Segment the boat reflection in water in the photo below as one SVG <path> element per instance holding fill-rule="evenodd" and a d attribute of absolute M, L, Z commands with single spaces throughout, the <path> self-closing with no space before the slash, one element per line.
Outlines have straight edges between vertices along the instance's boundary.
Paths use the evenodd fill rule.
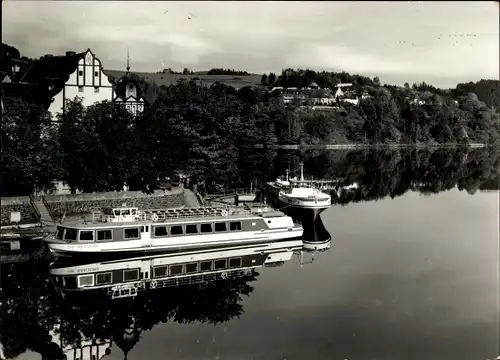
<path fill-rule="evenodd" d="M 103 291 L 109 294 L 112 299 L 135 296 L 142 290 L 202 283 L 247 275 L 259 267 L 283 262 L 291 259 L 294 252 L 301 249 L 303 244 L 301 239 L 269 243 L 235 248 L 219 248 L 170 254 L 103 261 L 93 263 L 83 260 L 62 258 L 51 266 L 50 272 L 51 278 L 57 289 L 64 292 L 81 291 Z"/>
<path fill-rule="evenodd" d="M 327 209 L 326 208 L 320 209 L 308 209 L 294 208 L 290 207 L 281 210 L 292 218 L 296 222 L 300 222 L 304 230 L 302 238 L 304 244 L 303 249 L 307 251 L 325 251 L 329 249 L 331 244 L 331 236 L 324 225 L 320 214 Z"/>
<path fill-rule="evenodd" d="M 327 248 L 324 242 L 326 231 L 322 223 L 316 220 L 309 223 L 313 225 L 306 233 L 308 237 L 233 248 L 216 248 L 136 257 L 92 260 L 88 258 L 60 258 L 50 265 L 49 275 L 58 298 L 57 305 L 60 316 L 60 324 L 57 331 L 51 331 L 53 344 L 59 344 L 61 354 L 70 360 L 99 359 L 107 358 L 115 347 L 121 349 L 125 357 L 140 339 L 141 333 L 145 330 L 151 329 L 160 322 L 173 322 L 188 323 L 196 321 L 215 324 L 222 323 L 239 316 L 243 313 L 242 297 L 252 294 L 253 288 L 250 284 L 258 278 L 258 268 L 280 266 L 297 254 L 302 266 L 304 253 L 309 254 L 315 250 L 313 245 L 318 238 L 323 250 Z M 310 219 L 301 212 L 303 222 Z"/>

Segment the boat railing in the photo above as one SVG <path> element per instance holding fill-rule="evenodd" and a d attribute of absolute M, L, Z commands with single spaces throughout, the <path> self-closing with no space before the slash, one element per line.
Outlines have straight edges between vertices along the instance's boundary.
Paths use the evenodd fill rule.
<path fill-rule="evenodd" d="M 113 215 L 105 214 L 101 212 L 96 212 L 92 213 L 93 222 L 118 222 L 141 221 L 157 221 L 177 219 L 211 218 L 219 217 L 253 215 L 262 214 L 273 210 L 272 208 L 266 207 L 262 207 L 246 209 L 229 207 L 223 208 L 200 207 L 199 208 L 161 209 L 140 210 L 134 215 L 117 216 Z"/>

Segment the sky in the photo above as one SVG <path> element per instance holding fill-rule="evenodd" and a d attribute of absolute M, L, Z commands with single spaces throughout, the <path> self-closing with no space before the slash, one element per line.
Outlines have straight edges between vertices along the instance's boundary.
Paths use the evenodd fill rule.
<path fill-rule="evenodd" d="M 307 68 L 330 71 L 344 71 L 380 78 L 382 82 L 399 84 L 425 81 L 439 87 L 453 87 L 459 82 L 477 81 L 482 78 L 499 79 L 499 4 L 494 1 L 446 2 L 409 1 L 393 2 L 316 2 L 312 1 L 276 2 L 230 1 L 180 2 L 45 1 L 4 0 L 2 15 L 3 42 L 17 47 L 23 55 L 35 58 L 47 54 L 61 55 L 70 50 L 80 52 L 90 48 L 102 62 L 105 69 L 121 70 L 126 67 L 127 47 L 130 53 L 132 71 L 158 71 L 164 68 L 202 70 L 213 68 L 232 68 L 257 73 L 280 72 L 284 68 Z"/>

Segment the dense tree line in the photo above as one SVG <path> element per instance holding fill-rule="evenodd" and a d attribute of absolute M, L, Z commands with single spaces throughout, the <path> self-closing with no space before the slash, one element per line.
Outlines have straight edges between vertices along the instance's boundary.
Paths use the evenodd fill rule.
<path fill-rule="evenodd" d="M 125 110 L 106 101 L 85 108 L 78 97 L 67 103 L 65 116 L 57 115 L 58 123 L 50 121 L 51 115 L 45 110 L 17 99 L 7 99 L 2 120 L 2 195 L 28 195 L 35 189 L 46 189 L 54 179 L 62 180 L 72 187 L 86 192 L 121 190 L 126 183 L 132 190 L 149 190 L 156 186 L 157 179 L 171 177 L 178 171 L 187 172 L 207 182 L 209 188 L 224 187 L 248 182 L 251 177 L 246 169 L 249 165 L 247 159 L 255 144 L 271 145 L 292 143 L 315 144 L 348 143 L 458 143 L 479 142 L 497 145 L 500 138 L 500 125 L 498 114 L 483 103 L 473 93 L 461 98 L 458 103 L 429 91 L 422 93 L 408 87 L 402 90 L 383 87 L 368 87 L 372 97 L 361 101 L 359 106 L 344 106 L 343 111 L 323 113 L 299 106 L 285 106 L 279 97 L 249 88 L 239 90 L 219 84 L 204 89 L 193 82 L 184 81 L 172 86 L 158 88 L 155 101 L 147 107 L 142 115 L 135 118 Z M 416 92 L 429 103 L 415 106 L 407 100 L 408 94 Z"/>
<path fill-rule="evenodd" d="M 382 81 L 377 77 L 372 79 L 366 76 L 355 74 L 351 74 L 344 71 L 338 72 L 317 71 L 309 69 L 295 69 L 290 68 L 282 70 L 281 74 L 277 76 L 275 73 L 265 74 L 262 75 L 261 83 L 271 87 L 275 86 L 303 88 L 309 87 L 314 82 L 321 88 L 334 90 L 339 83 L 351 83 L 359 95 L 365 87 L 380 86 Z M 386 85 L 388 87 L 401 89 L 403 88 L 410 89 L 420 92 L 429 92 L 443 96 L 447 95 L 455 99 L 473 93 L 477 95 L 479 100 L 483 102 L 489 107 L 499 108 L 500 104 L 500 80 L 487 80 L 483 79 L 477 82 L 462 83 L 458 83 L 455 89 L 439 89 L 425 82 L 409 84 L 405 83 L 403 87 Z"/>
<path fill-rule="evenodd" d="M 213 68 L 206 72 L 207 75 L 236 75 L 243 76 L 250 75 L 247 71 L 243 71 L 231 69 L 215 68 Z"/>
<path fill-rule="evenodd" d="M 459 84 L 455 92 L 441 90 L 424 83 L 400 87 L 380 84 L 380 80 L 346 73 L 333 73 L 285 69 L 279 77 L 273 74 L 263 76 L 263 82 L 272 85 L 303 87 L 314 81 L 321 87 L 331 87 L 338 83 L 353 82 L 358 93 L 368 93 L 357 106 L 344 103 L 338 111 L 318 112 L 297 102 L 285 106 L 278 93 L 246 87 L 239 90 L 216 83 L 207 89 L 192 82 L 182 81 L 175 85 L 157 88 L 135 74 L 126 75 L 138 84 L 148 102 L 145 112 L 136 118 L 109 102 L 98 103 L 85 108 L 77 97 L 67 103 L 65 116 L 57 115 L 57 122 L 50 121 L 51 115 L 42 108 L 19 99 L 6 98 L 1 125 L 2 135 L 2 196 L 31 194 L 34 190 L 48 188 L 54 179 L 63 180 L 73 188 L 85 191 L 109 191 L 122 189 L 125 183 L 132 189 L 150 190 L 155 187 L 157 179 L 171 177 L 177 171 L 188 172 L 206 181 L 209 187 L 248 183 L 257 169 L 252 166 L 253 145 L 363 143 L 368 144 L 391 143 L 407 144 L 480 143 L 498 146 L 500 139 L 500 124 L 498 112 L 469 90 L 476 89 L 491 102 L 495 93 L 494 82 L 482 81 L 477 84 Z M 4 71 L 10 69 L 5 62 L 20 56 L 16 48 L 2 45 Z M 211 69 L 219 73 L 228 73 L 234 70 Z M 123 83 L 116 81 L 118 90 Z"/>

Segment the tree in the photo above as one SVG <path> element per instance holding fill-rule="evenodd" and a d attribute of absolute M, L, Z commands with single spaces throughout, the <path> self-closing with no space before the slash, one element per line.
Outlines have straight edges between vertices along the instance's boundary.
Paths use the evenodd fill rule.
<path fill-rule="evenodd" d="M 132 131 L 132 115 L 126 110 L 108 101 L 100 102 L 86 108 L 82 105 L 82 99 L 76 98 L 65 105 L 66 113 L 59 116 L 61 123 L 59 130 L 59 142 L 63 155 L 63 179 L 71 188 L 73 192 L 77 189 L 87 192 L 121 190 L 126 182 L 133 178 L 137 177 L 140 155 L 136 141 Z"/>
<path fill-rule="evenodd" d="M 261 85 L 266 85 L 270 84 L 268 82 L 268 76 L 264 73 L 261 78 Z"/>
<path fill-rule="evenodd" d="M 276 79 L 277 81 L 276 74 L 274 73 L 270 73 L 268 77 L 268 81 L 270 86 L 271 86 L 275 85 Z"/>
<path fill-rule="evenodd" d="M 1 131 L 2 191 L 2 196 L 10 196 L 31 195 L 34 190 L 52 189 L 52 181 L 58 176 L 59 150 L 57 145 L 54 125 L 51 120 L 51 114 L 42 108 L 38 106 L 25 102 L 18 98 L 6 99 L 3 111 L 1 125 Z"/>

